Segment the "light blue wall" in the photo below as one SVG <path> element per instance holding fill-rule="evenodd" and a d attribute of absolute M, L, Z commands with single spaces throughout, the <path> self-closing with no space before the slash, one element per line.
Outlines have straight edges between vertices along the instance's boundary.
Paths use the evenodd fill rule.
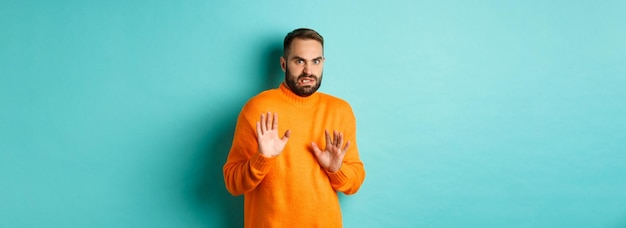
<path fill-rule="evenodd" d="M 229 147 L 237 113 L 247 99 L 262 90 L 276 86 L 283 77 L 278 64 L 283 35 L 297 27 L 314 27 L 326 37 L 326 58 L 323 91 L 349 100 L 357 115 L 359 148 L 368 173 L 359 194 L 341 198 L 345 227 L 626 227 L 626 11 L 626 1 L 359 1 L 351 4 L 332 1 L 30 1 L 2 0 L 0 10 L 0 227 L 236 227 L 242 224 L 242 198 L 231 197 L 224 189 L 221 171 Z"/>

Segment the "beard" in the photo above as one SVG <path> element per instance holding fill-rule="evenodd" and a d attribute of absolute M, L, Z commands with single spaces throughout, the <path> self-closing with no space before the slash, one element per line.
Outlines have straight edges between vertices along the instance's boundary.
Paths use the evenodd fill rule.
<path fill-rule="evenodd" d="M 322 75 L 319 77 L 313 74 L 309 75 L 302 73 L 296 77 L 292 75 L 288 68 L 286 68 L 285 75 L 285 79 L 286 83 L 291 90 L 293 92 L 297 95 L 303 97 L 307 97 L 311 95 L 317 91 L 321 85 L 322 77 L 321 78 Z M 304 78 L 314 78 L 316 82 L 314 86 L 308 86 L 310 85 L 302 86 L 298 86 L 298 81 Z"/>

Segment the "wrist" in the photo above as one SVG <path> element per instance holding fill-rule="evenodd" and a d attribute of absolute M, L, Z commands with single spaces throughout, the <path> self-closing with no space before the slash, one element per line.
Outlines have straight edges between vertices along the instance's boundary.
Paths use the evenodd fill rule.
<path fill-rule="evenodd" d="M 337 166 L 339 167 L 330 167 L 326 168 L 326 171 L 329 173 L 335 173 L 339 172 L 339 171 L 341 167 L 342 166 Z"/>
<path fill-rule="evenodd" d="M 261 152 L 258 152 L 259 155 L 265 158 L 274 158 L 278 156 L 280 154 L 273 155 L 265 154 Z"/>
<path fill-rule="evenodd" d="M 263 173 L 267 173 L 272 166 L 273 166 L 275 159 L 272 158 L 268 158 L 259 153 L 251 157 L 249 161 L 250 163 L 251 168 L 257 172 Z"/>

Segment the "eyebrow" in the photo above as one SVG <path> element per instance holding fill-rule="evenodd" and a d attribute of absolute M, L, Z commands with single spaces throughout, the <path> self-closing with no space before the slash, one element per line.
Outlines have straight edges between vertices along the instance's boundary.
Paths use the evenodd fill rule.
<path fill-rule="evenodd" d="M 293 59 L 306 60 L 305 58 L 298 56 L 294 56 Z M 323 56 L 321 56 L 317 57 L 310 60 L 319 60 L 323 59 Z"/>

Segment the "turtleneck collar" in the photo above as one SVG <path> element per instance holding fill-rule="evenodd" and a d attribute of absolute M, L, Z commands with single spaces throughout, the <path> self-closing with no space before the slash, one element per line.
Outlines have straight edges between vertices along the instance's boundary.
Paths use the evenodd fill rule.
<path fill-rule="evenodd" d="M 290 102 L 299 107 L 310 107 L 316 104 L 319 99 L 319 96 L 318 91 L 307 97 L 302 97 L 296 94 L 295 94 L 284 82 L 280 84 L 279 89 L 280 91 Z"/>

